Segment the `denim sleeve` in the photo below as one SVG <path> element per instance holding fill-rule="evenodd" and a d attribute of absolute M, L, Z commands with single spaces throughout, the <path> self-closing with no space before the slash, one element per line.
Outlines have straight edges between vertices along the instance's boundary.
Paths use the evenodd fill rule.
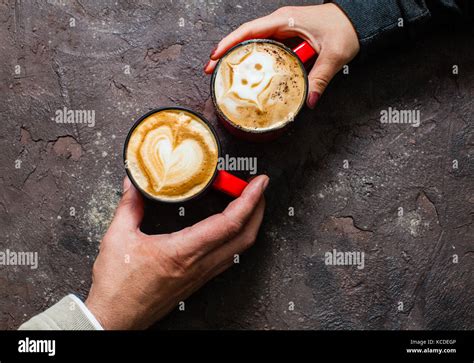
<path fill-rule="evenodd" d="M 415 25 L 426 23 L 428 20 L 437 18 L 452 19 L 469 18 L 473 11 L 473 5 L 474 1 L 468 0 L 358 0 L 331 0 L 345 12 L 353 24 L 358 36 L 361 48 L 377 43 L 386 42 L 398 35 L 412 35 Z"/>

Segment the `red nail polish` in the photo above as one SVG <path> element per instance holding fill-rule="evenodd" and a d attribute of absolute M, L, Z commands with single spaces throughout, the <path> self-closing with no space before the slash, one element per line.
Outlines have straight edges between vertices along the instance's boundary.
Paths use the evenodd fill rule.
<path fill-rule="evenodd" d="M 204 68 L 205 73 L 207 69 L 211 61 L 212 60 L 209 60 L 204 67 Z"/>
<path fill-rule="evenodd" d="M 211 52 L 210 55 L 211 60 L 213 56 L 214 56 L 217 49 L 217 45 Z"/>
<path fill-rule="evenodd" d="M 314 109 L 318 101 L 319 101 L 320 95 L 318 92 L 313 91 L 311 92 L 310 93 L 308 99 L 307 104 L 309 108 Z"/>

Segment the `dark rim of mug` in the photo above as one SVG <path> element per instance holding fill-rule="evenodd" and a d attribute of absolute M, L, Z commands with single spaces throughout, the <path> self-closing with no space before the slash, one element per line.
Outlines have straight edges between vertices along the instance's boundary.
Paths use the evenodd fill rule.
<path fill-rule="evenodd" d="M 235 128 L 249 133 L 260 134 L 269 133 L 283 128 L 289 125 L 298 115 L 304 106 L 308 93 L 309 84 L 306 70 L 304 65 L 293 50 L 280 42 L 270 39 L 252 39 L 250 40 L 244 41 L 230 48 L 218 61 L 211 77 L 211 82 L 210 84 L 212 100 L 216 111 L 221 118 Z M 215 94 L 214 85 L 218 70 L 223 59 L 234 50 L 250 43 L 270 43 L 278 46 L 296 58 L 303 72 L 305 85 L 304 96 L 301 103 L 296 112 L 292 120 L 288 120 L 280 125 L 269 129 L 262 129 L 264 130 L 246 128 L 236 124 L 229 119 L 221 110 L 217 103 Z"/>
<path fill-rule="evenodd" d="M 131 182 L 140 193 L 148 199 L 156 202 L 172 204 L 184 203 L 202 196 L 207 191 L 214 181 L 218 172 L 218 162 L 216 165 L 213 175 L 204 188 L 197 193 L 184 199 L 175 200 L 163 199 L 153 196 L 142 189 L 135 180 L 132 174 L 126 164 L 128 144 L 132 134 L 135 129 L 139 125 L 148 117 L 158 112 L 175 110 L 187 112 L 199 118 L 209 129 L 213 135 L 217 145 L 218 153 L 218 159 L 221 154 L 221 145 L 215 129 L 205 117 L 198 113 L 185 107 L 177 106 L 170 106 L 168 107 L 164 107 L 153 109 L 138 118 L 130 129 L 124 143 L 123 159 L 126 172 Z"/>

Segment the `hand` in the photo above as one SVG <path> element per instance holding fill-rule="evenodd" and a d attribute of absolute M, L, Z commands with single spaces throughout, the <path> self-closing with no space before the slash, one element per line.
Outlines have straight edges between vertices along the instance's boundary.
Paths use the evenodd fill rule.
<path fill-rule="evenodd" d="M 324 5 L 306 6 L 284 7 L 279 9 L 267 16 L 245 23 L 221 40 L 211 55 L 211 59 L 205 67 L 205 72 L 211 74 L 217 62 L 225 53 L 228 49 L 245 40 L 257 38 L 268 38 L 283 39 L 295 37 L 299 37 L 309 42 L 318 54 L 315 64 L 309 74 L 309 90 L 307 102 L 308 107 L 313 108 L 329 83 L 337 72 L 346 64 L 355 57 L 359 50 L 359 41 L 355 30 L 351 22 L 342 10 L 336 5 L 329 3 Z"/>
<path fill-rule="evenodd" d="M 92 285 L 85 304 L 105 329 L 142 329 L 149 326 L 172 310 L 180 301 L 184 300 L 208 281 L 228 268 L 233 264 L 234 254 L 240 254 L 253 244 L 263 217 L 265 204 L 263 193 L 269 181 L 268 177 L 262 175 L 252 180 L 239 198 L 230 203 L 225 210 L 181 231 L 164 235 L 147 235 L 141 232 L 139 228 L 143 215 L 143 201 L 141 196 L 126 177 L 124 184 L 124 193 L 112 222 L 101 243 L 99 254 L 93 268 Z"/>

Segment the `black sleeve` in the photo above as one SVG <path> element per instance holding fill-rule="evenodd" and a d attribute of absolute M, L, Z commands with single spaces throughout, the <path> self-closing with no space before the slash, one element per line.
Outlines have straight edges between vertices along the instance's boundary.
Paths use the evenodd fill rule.
<path fill-rule="evenodd" d="M 332 2 L 340 7 L 346 14 L 353 24 L 358 36 L 361 48 L 365 48 L 371 45 L 388 41 L 398 37 L 411 36 L 419 24 L 424 24 L 429 22 L 429 20 L 442 18 L 445 21 L 458 21 L 462 19 L 468 19 L 473 14 L 474 6 L 474 1 L 470 0 L 332 0 Z"/>

